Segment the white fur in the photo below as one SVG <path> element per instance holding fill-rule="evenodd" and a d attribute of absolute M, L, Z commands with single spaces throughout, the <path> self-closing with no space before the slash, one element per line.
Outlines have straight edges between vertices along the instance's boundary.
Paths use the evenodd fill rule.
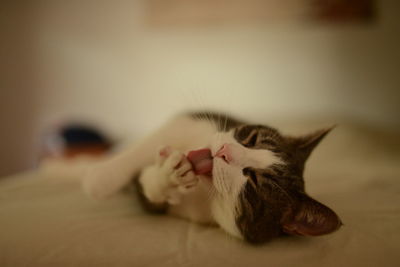
<path fill-rule="evenodd" d="M 233 137 L 233 131 L 220 133 L 212 123 L 202 120 L 194 120 L 186 116 L 179 116 L 168 123 L 152 135 L 141 142 L 103 162 L 97 166 L 87 175 L 83 185 L 86 192 L 94 198 L 102 198 L 112 195 L 129 183 L 135 173 L 141 171 L 140 182 L 148 199 L 155 203 L 167 202 L 171 205 L 169 212 L 174 215 L 184 217 L 197 222 L 210 223 L 215 223 L 233 236 L 242 237 L 235 223 L 235 219 L 239 195 L 247 179 L 242 173 L 242 169 L 246 167 L 264 168 L 280 161 L 269 151 L 265 150 L 249 149 L 239 144 Z M 183 162 L 178 169 L 173 169 L 179 161 L 187 159 L 183 156 L 189 151 L 204 148 L 210 148 L 213 155 L 224 145 L 228 145 L 233 159 L 229 164 L 220 158 L 214 157 L 213 177 L 212 182 L 208 178 L 200 176 L 195 177 L 193 172 L 187 172 L 189 166 L 187 162 Z M 171 153 L 165 158 L 160 158 L 159 149 L 166 144 L 171 148 Z M 185 187 L 194 186 L 190 190 Z"/>

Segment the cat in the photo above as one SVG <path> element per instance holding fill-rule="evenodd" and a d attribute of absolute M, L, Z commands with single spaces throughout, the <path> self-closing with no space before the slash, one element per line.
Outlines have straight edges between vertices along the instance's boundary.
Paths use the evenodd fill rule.
<path fill-rule="evenodd" d="M 337 230 L 343 225 L 337 214 L 329 208 L 307 195 L 304 184 L 303 173 L 306 160 L 321 140 L 330 132 L 331 128 L 322 129 L 301 137 L 291 137 L 283 135 L 277 130 L 269 126 L 248 124 L 228 116 L 211 113 L 194 112 L 179 115 L 144 140 L 121 152 L 95 167 L 87 174 L 83 185 L 86 192 L 94 198 L 104 198 L 117 192 L 132 182 L 133 176 L 142 205 L 150 212 L 165 213 L 185 218 L 198 223 L 215 224 L 231 235 L 255 244 L 266 242 L 281 235 L 320 236 Z"/>

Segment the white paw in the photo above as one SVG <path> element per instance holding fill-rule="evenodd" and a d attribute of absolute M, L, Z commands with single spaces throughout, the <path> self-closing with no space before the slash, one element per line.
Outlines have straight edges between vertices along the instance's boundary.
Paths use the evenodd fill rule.
<path fill-rule="evenodd" d="M 165 147 L 159 151 L 159 153 L 157 161 L 160 167 L 162 173 L 167 177 L 168 183 L 174 187 L 178 187 L 178 191 L 185 192 L 194 187 L 198 183 L 198 179 L 194 173 L 191 164 L 183 153 L 179 151 L 171 149 L 170 147 Z"/>

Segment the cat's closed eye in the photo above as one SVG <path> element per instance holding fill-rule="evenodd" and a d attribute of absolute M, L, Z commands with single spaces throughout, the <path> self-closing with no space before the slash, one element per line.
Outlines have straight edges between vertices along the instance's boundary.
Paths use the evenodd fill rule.
<path fill-rule="evenodd" d="M 246 147 L 254 147 L 257 143 L 258 135 L 257 131 L 253 131 L 251 134 L 243 144 Z"/>

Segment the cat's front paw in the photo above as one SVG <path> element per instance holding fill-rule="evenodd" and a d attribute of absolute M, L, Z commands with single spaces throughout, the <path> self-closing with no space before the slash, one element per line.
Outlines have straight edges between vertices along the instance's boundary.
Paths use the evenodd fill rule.
<path fill-rule="evenodd" d="M 194 173 L 192 165 L 183 153 L 177 150 L 175 150 L 169 147 L 164 147 L 159 151 L 158 160 L 157 160 L 160 167 L 161 171 L 166 177 L 168 181 L 171 186 L 178 187 L 179 191 L 185 192 L 193 187 L 198 183 L 198 179 Z"/>

